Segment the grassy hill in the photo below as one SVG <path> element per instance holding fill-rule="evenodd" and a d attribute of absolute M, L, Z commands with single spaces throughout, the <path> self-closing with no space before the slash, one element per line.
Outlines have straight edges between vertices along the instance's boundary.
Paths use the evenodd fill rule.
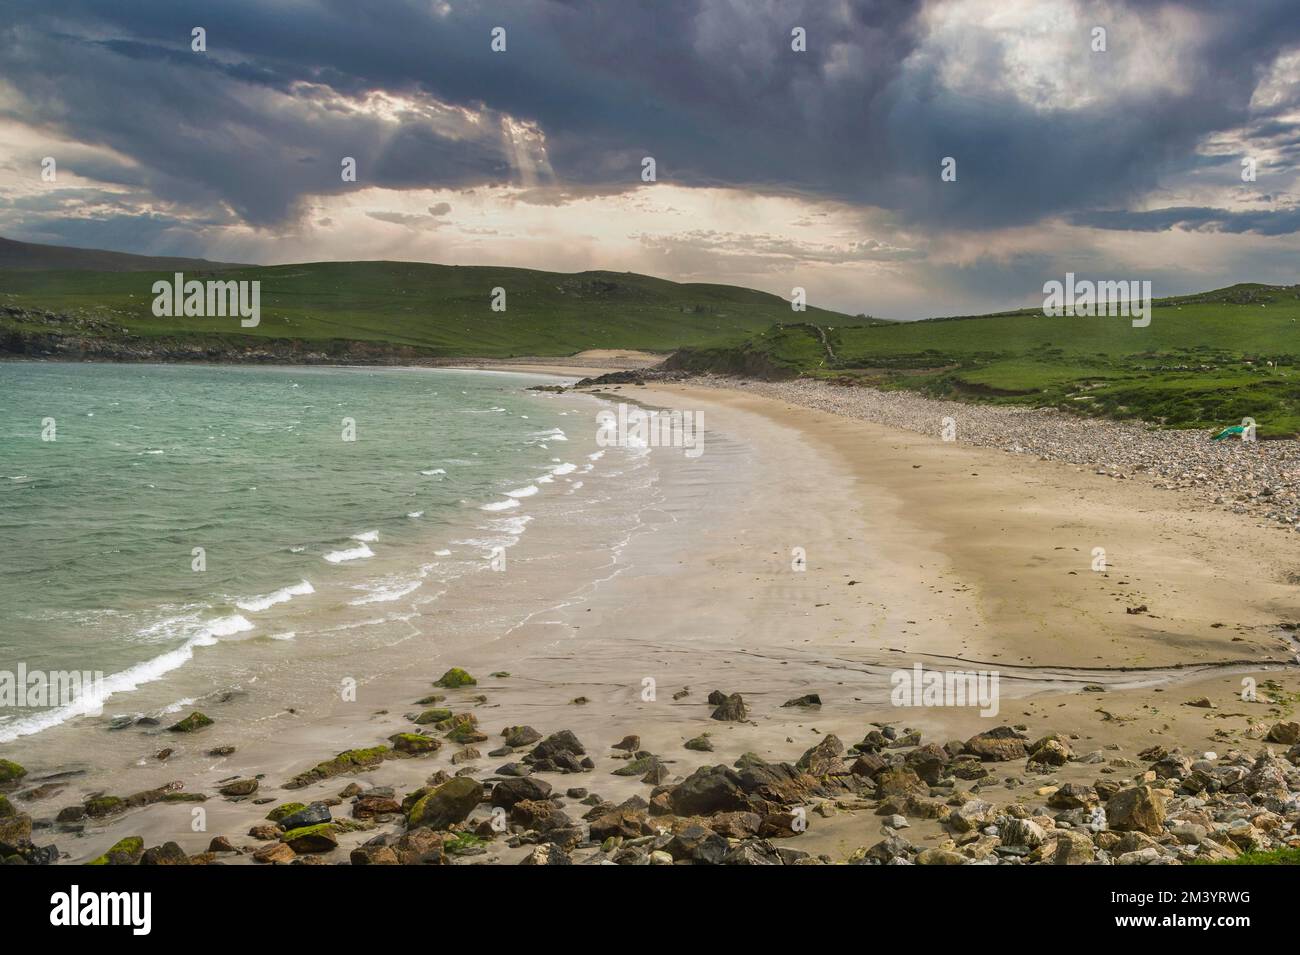
<path fill-rule="evenodd" d="M 565 274 L 522 269 L 390 262 L 334 262 L 265 267 L 221 267 L 182 259 L 174 266 L 143 258 L 149 271 L 0 269 L 0 355 L 147 360 L 309 361 L 405 361 L 465 357 L 562 356 L 593 348 L 630 348 L 669 353 L 676 367 L 775 377 L 806 375 L 974 401 L 1049 406 L 1083 414 L 1140 418 L 1173 427 L 1212 428 L 1254 417 L 1261 438 L 1300 435 L 1300 286 L 1238 285 L 1202 294 L 1156 300 L 1149 327 L 1133 328 L 1128 318 L 1046 317 L 1037 309 L 896 323 L 814 309 L 793 314 L 786 299 L 733 286 L 676 283 L 632 273 L 592 272 Z M 187 279 L 260 280 L 262 317 L 258 328 L 241 329 L 237 318 L 158 318 L 152 315 L 152 284 L 180 269 Z M 37 247 L 47 264 L 68 254 L 119 255 Z M 491 309 L 492 289 L 506 289 L 506 312 Z"/>
<path fill-rule="evenodd" d="M 1260 437 L 1291 437 L 1300 433 L 1300 286 L 1280 287 L 1246 284 L 1197 295 L 1156 300 L 1149 328 L 1133 328 L 1128 318 L 1046 317 L 1034 310 L 861 327 L 839 326 L 819 333 L 807 327 L 787 325 L 767 330 L 743 343 L 688 349 L 672 360 L 680 368 L 723 370 L 766 367 L 779 376 L 809 375 L 886 388 L 902 388 L 969 401 L 1050 406 L 1079 413 L 1138 418 L 1179 428 L 1207 428 L 1237 423 L 1246 415 L 1256 419 Z"/>
<path fill-rule="evenodd" d="M 237 267 L 216 272 L 185 268 L 185 279 L 260 280 L 262 321 L 257 328 L 241 329 L 236 318 L 157 318 L 151 313 L 153 281 L 172 279 L 172 272 L 0 271 L 0 334 L 9 329 L 9 341 L 53 330 L 60 323 L 34 318 L 33 310 L 57 313 L 72 320 L 61 323 L 70 334 L 85 334 L 87 322 L 94 337 L 114 336 L 143 345 L 190 344 L 218 350 L 287 341 L 339 355 L 359 345 L 408 357 L 448 358 L 462 356 L 507 357 L 524 355 L 561 356 L 592 348 L 631 348 L 662 352 L 706 342 L 737 343 L 792 315 L 789 302 L 775 295 L 725 285 L 681 284 L 631 273 L 591 272 L 564 274 L 513 268 L 450 266 L 379 261 L 317 263 L 268 267 Z M 812 307 L 800 317 L 832 326 L 858 320 Z M 490 299 L 496 286 L 506 289 L 506 311 L 492 311 Z"/>
<path fill-rule="evenodd" d="M 28 269 L 33 270 L 84 270 L 137 272 L 154 270 L 223 269 L 234 266 L 201 259 L 147 256 L 103 250 L 56 246 L 16 241 L 0 237 L 0 270 Z"/>

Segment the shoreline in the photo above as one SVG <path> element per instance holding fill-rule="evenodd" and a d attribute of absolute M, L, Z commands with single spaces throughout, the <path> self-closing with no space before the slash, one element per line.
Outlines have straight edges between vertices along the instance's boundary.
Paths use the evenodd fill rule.
<path fill-rule="evenodd" d="M 39 829 L 38 842 L 80 843 L 74 858 L 91 859 L 126 835 L 140 834 L 148 846 L 176 840 L 187 853 L 200 854 L 213 834 L 252 849 L 271 844 L 244 835 L 275 802 L 333 798 L 351 781 L 392 787 L 398 799 L 423 785 L 431 772 L 471 769 L 476 779 L 508 779 L 495 771 L 516 755 L 487 756 L 501 727 L 530 723 L 542 736 L 572 728 L 596 765 L 591 773 L 542 777 L 557 787 L 588 787 L 611 803 L 655 792 L 636 776 L 609 776 L 620 764 L 611 747 L 625 735 L 639 735 L 639 750 L 655 754 L 666 786 L 747 752 L 788 762 L 833 736 L 852 746 L 877 722 L 920 731 L 925 742 L 964 738 L 1005 723 L 1025 722 L 1030 736 L 1074 732 L 1079 756 L 1117 745 L 1129 760 L 1150 745 L 1258 749 L 1262 721 L 1288 715 L 1276 706 L 1232 704 L 1243 671 L 1279 681 L 1283 697 L 1300 689 L 1280 625 L 1295 585 L 1251 579 L 1248 568 L 1288 560 L 1282 541 L 1232 514 L 1207 512 L 1191 530 L 1178 498 L 1134 482 L 1117 501 L 1112 480 L 1050 461 L 1013 461 L 999 451 L 959 445 L 761 396 L 683 382 L 601 387 L 606 396 L 705 413 L 707 478 L 678 458 L 665 461 L 664 503 L 647 508 L 658 530 L 627 543 L 630 569 L 525 619 L 488 647 L 447 651 L 394 681 L 363 719 L 332 720 L 285 739 L 275 759 L 239 753 L 204 772 L 185 790 L 212 792 L 225 776 L 266 774 L 256 798 L 275 798 L 267 806 L 209 796 L 207 833 L 189 832 L 189 805 L 153 806 L 113 818 L 74 842 L 56 829 Z M 280 783 L 352 744 L 371 747 L 391 733 L 418 729 L 400 716 L 447 666 L 462 666 L 479 678 L 478 687 L 446 691 L 446 705 L 477 715 L 481 756 L 452 765 L 449 742 L 434 756 L 384 761 L 376 769 L 281 793 Z M 963 709 L 897 709 L 887 700 L 890 675 L 917 662 L 929 667 L 986 665 L 1005 671 L 1001 713 L 992 721 Z M 807 801 L 824 809 L 789 845 L 840 862 L 881 839 L 877 778 L 846 789 L 834 773 L 831 794 Z M 1096 777 L 1095 763 L 1080 759 L 997 790 L 996 801 L 1044 802 L 1037 790 Z M 515 862 L 532 856 L 539 843 L 516 834 L 491 839 L 464 860 Z M 908 836 L 918 846 L 954 853 L 950 828 L 912 808 Z M 713 689 L 742 694 L 749 712 L 745 721 L 713 721 L 704 698 Z M 322 857 L 337 862 L 374 835 L 403 830 L 391 812 L 377 827 L 337 835 L 341 848 Z M 1091 543 L 1100 535 L 1116 558 L 1115 569 L 1100 575 L 1087 569 Z M 534 559 L 543 579 L 558 555 L 538 545 Z M 712 754 L 682 748 L 703 731 L 711 733 Z M 1198 694 L 1217 702 L 1218 712 L 1180 705 Z M 47 817 L 67 796 L 24 805 Z M 823 701 L 810 709 L 782 705 L 809 692 Z M 790 549 L 806 549 L 806 571 L 791 572 Z M 562 803 L 574 819 L 588 811 L 582 796 Z M 1112 769 L 1118 779 L 1141 778 L 1137 763 Z M 653 702 L 641 698 L 647 676 L 659 690 Z M 1103 684 L 1104 699 L 1083 687 Z M 1126 613 L 1145 601 L 1150 612 Z"/>

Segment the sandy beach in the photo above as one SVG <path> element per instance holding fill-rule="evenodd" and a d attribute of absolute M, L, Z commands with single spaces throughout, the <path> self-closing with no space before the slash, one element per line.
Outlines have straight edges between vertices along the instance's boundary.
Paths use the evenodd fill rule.
<path fill-rule="evenodd" d="M 127 730 L 139 758 L 119 772 L 49 780 L 61 767 L 30 762 L 22 739 L 0 753 L 29 767 L 15 803 L 33 816 L 36 842 L 55 842 L 71 862 L 92 860 L 128 835 L 202 854 L 218 835 L 243 851 L 204 860 L 245 863 L 267 842 L 249 835 L 280 802 L 333 802 L 335 819 L 349 816 L 343 789 L 353 782 L 400 800 L 440 771 L 491 780 L 518 755 L 491 756 L 505 727 L 531 725 L 543 736 L 571 729 L 595 764 L 589 772 L 545 776 L 574 820 L 597 804 L 651 797 L 654 785 L 614 772 L 628 762 L 611 747 L 630 734 L 662 764 L 665 785 L 750 752 L 770 762 L 791 762 L 832 735 L 851 747 L 877 726 L 941 745 L 1004 725 L 1018 725 L 1029 740 L 1064 733 L 1074 754 L 1132 759 L 1154 745 L 1189 753 L 1258 750 L 1271 723 L 1288 718 L 1300 688 L 1294 645 L 1280 625 L 1296 622 L 1295 540 L 1138 479 L 1120 483 L 1077 466 L 1014 457 L 732 390 L 681 383 L 601 387 L 601 398 L 703 414 L 703 453 L 692 459 L 673 447 L 652 450 L 650 470 L 636 487 L 608 486 L 638 518 L 580 538 L 560 522 L 536 524 L 513 553 L 506 574 L 486 574 L 442 599 L 435 614 L 413 624 L 418 633 L 367 661 L 357 702 L 315 703 L 310 720 L 283 713 L 246 739 L 223 736 L 221 704 L 203 707 L 217 724 L 190 736 L 136 727 Z M 473 714 L 485 739 L 452 762 L 461 747 L 448 741 L 433 755 L 395 759 L 288 791 L 282 784 L 335 754 L 419 729 L 410 720 L 434 692 L 440 706 Z M 848 791 L 816 801 L 805 830 L 785 841 L 801 851 L 839 863 L 883 839 L 877 807 Z M 996 716 L 972 707 L 898 707 L 890 700 L 891 676 L 915 667 L 998 672 L 1001 696 Z M 1022 764 L 992 764 L 995 803 L 1039 802 L 1061 785 L 1095 780 L 1099 758 L 1029 771 Z M 55 823 L 58 811 L 104 790 L 124 795 L 174 782 L 209 797 L 204 803 L 160 802 L 103 818 Z M 335 863 L 378 834 L 401 831 L 400 816 L 380 815 L 338 834 L 338 849 L 301 858 Z M 503 834 L 464 854 L 462 862 L 520 862 L 536 843 Z M 941 821 L 909 815 L 908 839 L 919 848 L 953 845 Z M 719 722 L 706 698 L 715 690 L 743 696 L 746 719 Z M 478 679 L 475 686 L 440 691 L 431 685 L 449 667 L 462 667 Z M 222 798 L 216 791 L 234 778 L 260 781 L 253 797 Z M 1242 702 L 1242 679 L 1278 685 L 1258 702 Z M 1136 762 L 1103 768 L 1119 781 L 1138 778 L 1143 769 Z M 486 804 L 466 824 L 491 837 Z M 528 371 L 574 376 L 574 368 L 529 364 Z M 164 766 L 148 757 L 165 744 L 178 751 Z M 1092 570 L 1096 547 L 1105 548 L 1108 570 Z M 228 757 L 203 755 L 218 743 L 236 747 Z M 819 707 L 782 705 L 816 693 Z M 684 748 L 706 733 L 712 752 Z"/>

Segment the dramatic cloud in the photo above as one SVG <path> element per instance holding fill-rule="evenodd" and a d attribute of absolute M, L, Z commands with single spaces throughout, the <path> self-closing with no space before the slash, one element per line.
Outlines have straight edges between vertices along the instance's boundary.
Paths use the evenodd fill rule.
<path fill-rule="evenodd" d="M 1088 2 L 1084 0 L 655 0 L 501 0 L 389 0 L 372 9 L 337 0 L 227 0 L 219 5 L 150 0 L 119 4 L 73 0 L 23 7 L 0 25 L 0 232 L 17 238 L 242 260 L 470 255 L 475 262 L 514 253 L 540 267 L 629 267 L 674 277 L 743 279 L 778 292 L 812 269 L 839 308 L 910 315 L 1019 303 L 1048 277 L 1080 261 L 1129 273 L 1141 268 L 1198 289 L 1220 279 L 1292 280 L 1277 249 L 1300 245 L 1295 159 L 1300 149 L 1300 21 L 1290 0 Z M 1212 274 L 1190 276 L 1170 258 L 1174 237 L 1193 237 L 1196 258 L 1220 263 Z M 39 179 L 44 156 L 59 160 L 57 183 Z M 643 158 L 654 157 L 658 182 L 641 181 Z M 206 29 L 206 52 L 191 50 L 193 28 Z M 1143 232 L 1147 245 L 1134 249 L 1117 237 Z M 944 157 L 955 160 L 956 181 L 940 178 Z M 356 160 L 356 182 L 339 175 L 345 158 Z M 495 27 L 505 29 L 505 52 L 490 48 Z M 693 210 L 690 220 L 666 212 L 672 203 Z M 835 219 L 836 228 L 810 228 L 818 215 Z M 767 218 L 737 216 L 748 202 Z M 617 216 L 616 230 L 591 217 Z M 807 51 L 791 48 L 798 27 Z M 1242 262 L 1251 274 L 1222 274 Z M 1248 157 L 1258 176 L 1241 178 Z"/>

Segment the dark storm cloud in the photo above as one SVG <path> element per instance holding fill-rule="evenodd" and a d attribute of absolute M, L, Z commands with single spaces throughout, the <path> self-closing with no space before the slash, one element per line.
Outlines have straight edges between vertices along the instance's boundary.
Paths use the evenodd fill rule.
<path fill-rule="evenodd" d="M 1115 230 L 1155 232 L 1181 228 L 1187 230 L 1232 233 L 1254 233 L 1264 235 L 1281 235 L 1300 231 L 1300 209 L 1235 211 L 1206 207 L 1172 207 L 1161 209 L 1138 211 L 1113 210 L 1081 213 L 1070 216 L 1072 224 Z"/>
<path fill-rule="evenodd" d="M 1206 134 L 1246 128 L 1255 84 L 1279 51 L 1300 41 L 1300 20 L 1289 0 L 1185 4 L 1210 22 L 1184 90 L 1132 87 L 1119 98 L 1071 110 L 1034 105 L 1006 90 L 999 49 L 986 48 L 965 88 L 950 89 L 932 58 L 915 56 L 925 40 L 921 4 L 889 0 L 657 0 L 651 3 L 584 0 L 478 3 L 395 0 L 371 7 L 335 0 L 280 5 L 238 0 L 215 5 L 146 0 L 122 4 L 69 0 L 27 7 L 0 32 L 0 75 L 22 98 L 0 110 L 65 138 L 108 147 L 136 164 L 121 171 L 163 200 L 204 211 L 225 207 L 253 226 L 277 226 L 297 216 L 302 198 L 350 189 L 338 176 L 342 156 L 357 157 L 360 185 L 455 188 L 506 182 L 565 193 L 615 191 L 639 186 L 641 156 L 656 157 L 660 181 L 807 194 L 890 209 L 906 224 L 977 229 L 1032 223 L 1057 215 L 1085 219 L 1090 210 L 1122 208 L 1166 179 L 1196 168 L 1195 146 Z M 468 114 L 412 113 L 398 126 L 347 106 L 376 91 L 464 108 Z M 503 116 L 534 125 L 544 137 L 548 162 L 528 174 L 500 130 Z M 1100 68 L 1082 37 L 1065 75 L 1085 78 Z M 1293 231 L 1288 213 L 1251 213 L 1254 232 Z M 1114 53 L 1160 60 L 1161 49 L 1126 49 L 1131 37 L 1111 31 Z M 491 53 L 488 32 L 499 24 L 508 30 L 508 53 Z M 939 182 L 939 160 L 958 159 L 958 183 Z M 207 28 L 208 54 L 188 49 L 192 26 Z M 789 49 L 793 26 L 807 29 L 808 53 Z M 1165 5 L 1129 0 L 1128 10 L 1152 15 Z M 1091 221 L 1102 228 L 1131 227 L 1098 212 Z"/>

